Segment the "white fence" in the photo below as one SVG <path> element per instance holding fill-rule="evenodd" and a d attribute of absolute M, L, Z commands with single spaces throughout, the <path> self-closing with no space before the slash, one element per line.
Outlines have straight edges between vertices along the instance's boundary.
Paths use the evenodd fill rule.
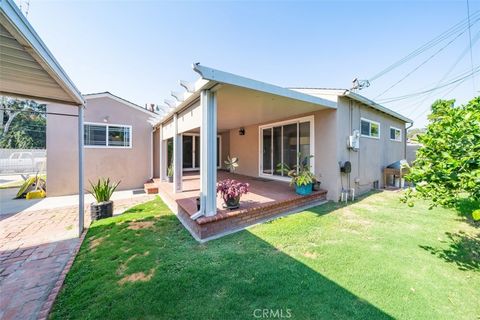
<path fill-rule="evenodd" d="M 0 149 L 0 175 L 10 174 L 29 173 L 46 173 L 46 149 Z"/>

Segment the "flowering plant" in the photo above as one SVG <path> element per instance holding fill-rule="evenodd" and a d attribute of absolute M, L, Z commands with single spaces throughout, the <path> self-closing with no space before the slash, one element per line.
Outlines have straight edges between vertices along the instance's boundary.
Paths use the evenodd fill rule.
<path fill-rule="evenodd" d="M 219 181 L 217 184 L 217 194 L 220 193 L 220 194 L 226 203 L 229 199 L 234 199 L 238 198 L 243 194 L 249 193 L 248 192 L 249 184 L 247 183 L 238 182 L 238 181 L 231 179 L 224 179 L 226 180 Z"/>

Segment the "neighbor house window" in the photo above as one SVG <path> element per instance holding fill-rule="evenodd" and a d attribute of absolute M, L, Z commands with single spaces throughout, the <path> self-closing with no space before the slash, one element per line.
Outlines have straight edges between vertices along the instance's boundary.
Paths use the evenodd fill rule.
<path fill-rule="evenodd" d="M 263 175 L 283 177 L 287 178 L 286 175 L 278 170 L 280 164 L 285 164 L 290 168 L 294 168 L 298 163 L 298 154 L 300 154 L 302 159 L 314 154 L 313 145 L 313 117 L 308 117 L 262 126 L 260 128 L 260 163 L 259 174 Z M 313 166 L 309 159 L 306 160 Z"/>
<path fill-rule="evenodd" d="M 131 147 L 132 131 L 131 126 L 121 125 L 100 124 L 92 123 L 88 123 L 84 125 L 84 145 L 91 147 L 97 147 L 126 148 Z"/>
<path fill-rule="evenodd" d="M 402 140 L 401 129 L 396 128 L 394 127 L 390 127 L 390 140 L 397 141 L 401 142 Z"/>
<path fill-rule="evenodd" d="M 362 118 L 361 121 L 361 135 L 365 137 L 378 138 L 380 137 L 380 123 L 366 119 Z"/>

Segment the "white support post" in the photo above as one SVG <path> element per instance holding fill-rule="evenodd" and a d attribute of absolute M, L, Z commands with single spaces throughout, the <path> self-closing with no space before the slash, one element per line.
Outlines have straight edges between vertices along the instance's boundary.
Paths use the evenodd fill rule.
<path fill-rule="evenodd" d="M 166 141 L 163 140 L 163 124 L 161 124 L 159 128 L 159 175 L 160 181 L 166 181 L 167 179 L 166 175 L 167 165 L 166 167 L 167 159 L 167 154 Z"/>
<path fill-rule="evenodd" d="M 182 170 L 183 172 L 182 163 L 182 135 L 178 133 L 178 118 L 176 112 L 174 115 L 174 125 L 173 148 L 173 161 L 174 163 L 173 190 L 174 193 L 178 193 L 182 192 Z"/>
<path fill-rule="evenodd" d="M 84 105 L 79 106 L 78 117 L 78 172 L 79 192 L 78 197 L 79 195 L 78 217 L 79 223 L 79 238 L 82 234 L 84 229 L 84 109 Z"/>
<path fill-rule="evenodd" d="M 204 214 L 207 216 L 212 216 L 216 214 L 216 194 L 217 172 L 217 108 L 216 93 L 209 90 L 203 90 L 201 93 L 201 108 L 202 120 L 200 132 L 200 142 L 201 146 L 200 163 L 201 196 L 204 203 L 203 208 L 205 210 Z"/>

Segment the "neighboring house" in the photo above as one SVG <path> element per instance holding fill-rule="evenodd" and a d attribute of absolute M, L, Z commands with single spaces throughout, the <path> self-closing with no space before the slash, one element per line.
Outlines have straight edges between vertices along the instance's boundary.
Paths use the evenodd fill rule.
<path fill-rule="evenodd" d="M 155 176 L 165 181 L 167 166 L 172 165 L 174 169 L 174 188 L 177 193 L 182 192 L 182 171 L 198 168 L 202 158 L 204 162 L 200 172 L 202 182 L 200 189 L 205 205 L 196 216 L 214 215 L 216 211 L 215 194 L 216 169 L 226 155 L 239 158 L 239 166 L 236 173 L 254 177 L 283 181 L 290 180 L 274 170 L 281 161 L 292 166 L 297 163 L 297 153 L 301 152 L 303 156 L 313 155 L 311 162 L 312 170 L 322 183 L 322 188 L 328 191 L 327 198 L 335 201 L 339 200 L 342 189 L 354 188 L 357 194 L 383 187 L 382 171 L 384 167 L 406 157 L 405 124 L 413 121 L 358 94 L 346 89 L 283 88 L 196 64 L 193 69 L 202 77 L 194 84 L 181 84 L 188 90 L 181 97 L 176 94 L 178 103 L 155 127 Z M 340 166 L 347 161 L 351 162 L 351 172 L 347 174 L 340 173 Z M 355 145 L 355 134 L 358 138 L 358 147 L 349 143 L 351 136 Z M 196 149 L 200 146 L 205 149 L 200 155 Z M 202 144 L 204 138 L 209 141 Z"/>
<path fill-rule="evenodd" d="M 416 155 L 418 150 L 422 145 L 418 143 L 414 142 L 407 142 L 406 149 L 406 159 L 411 166 L 416 159 Z"/>
<path fill-rule="evenodd" d="M 84 114 L 84 164 L 86 187 L 90 187 L 88 181 L 94 182 L 101 177 L 109 178 L 114 181 L 121 181 L 118 190 L 142 188 L 144 183 L 153 176 L 152 131 L 152 125 L 154 120 L 158 115 L 142 107 L 125 100 L 108 92 L 83 95 L 86 102 Z M 76 113 L 64 105 L 47 104 L 47 158 L 48 196 L 54 196 L 78 193 L 77 158 L 77 146 L 70 141 L 76 141 L 78 136 Z M 72 117 L 62 116 L 66 113 L 71 113 Z"/>

